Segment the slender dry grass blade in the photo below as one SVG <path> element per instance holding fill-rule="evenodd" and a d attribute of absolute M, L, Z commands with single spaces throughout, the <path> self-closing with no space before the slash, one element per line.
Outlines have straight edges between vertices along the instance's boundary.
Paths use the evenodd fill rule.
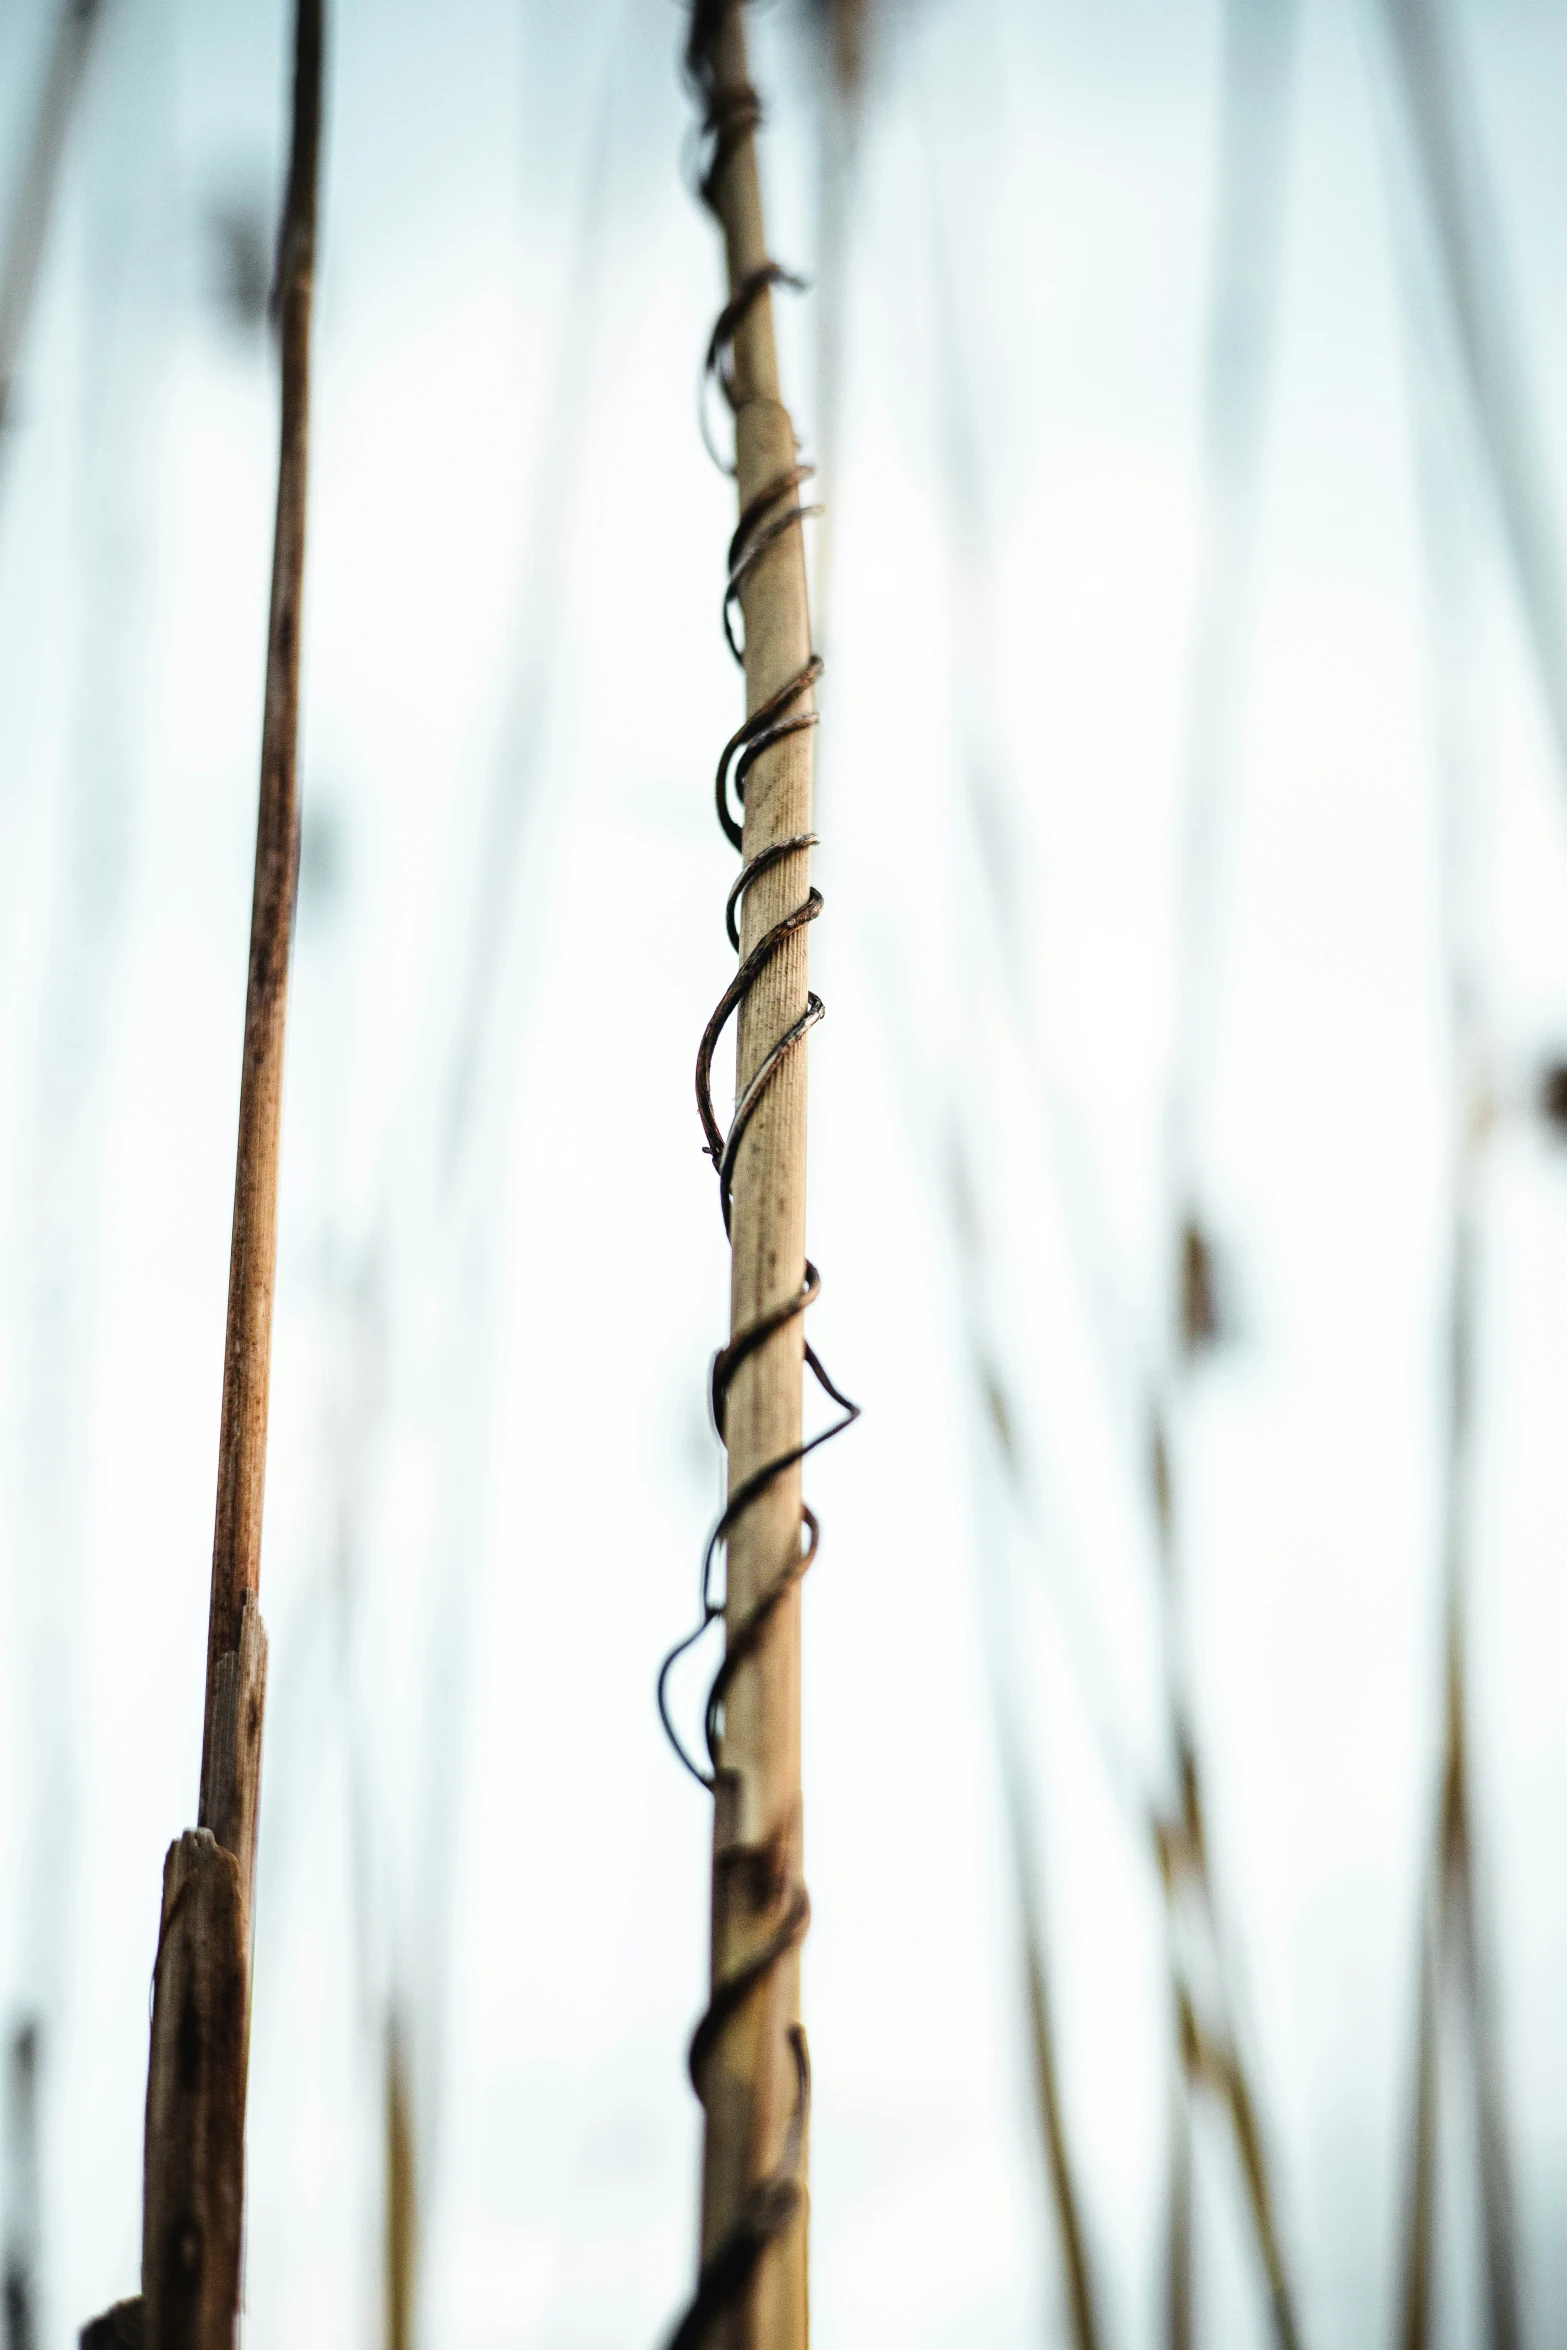
<path fill-rule="evenodd" d="M 1235 2053 L 1227 2052 L 1223 2069 L 1222 2090 L 1230 2112 L 1234 2139 L 1240 2158 L 1247 2198 L 1268 2282 L 1276 2336 L 1283 2350 L 1298 2350 L 1298 2339 L 1288 2278 L 1275 2218 L 1272 2191 L 1261 2131 L 1249 2081 Z"/>
<path fill-rule="evenodd" d="M 412 2104 L 405 2035 L 395 2010 L 389 2018 L 385 2041 L 384 2114 L 385 2131 L 385 2350 L 413 2350 L 417 2265 L 417 2182 L 413 2133 Z"/>
<path fill-rule="evenodd" d="M 1458 1976 L 1469 2021 L 1469 2050 L 1472 2067 L 1485 2261 L 1486 2303 L 1490 2350 L 1519 2350 L 1523 2339 L 1510 2134 L 1507 2124 L 1499 2030 L 1474 1884 L 1473 1862 L 1467 1831 L 1452 1874 L 1451 1913 Z"/>
<path fill-rule="evenodd" d="M 1435 1919 L 1427 1922 L 1421 1938 L 1411 2154 L 1403 2261 L 1403 2282 L 1400 2331 L 1403 2350 L 1426 2350 L 1430 2337 L 1435 2209 L 1438 2108 L 1438 2035 L 1439 1989 Z M 1439 1883 L 1432 1906 L 1442 1899 Z"/>
<path fill-rule="evenodd" d="M 1224 1327 L 1212 1245 L 1197 1210 L 1197 1145 L 1204 1079 L 1211 1053 L 1217 966 L 1213 948 L 1220 823 L 1242 652 L 1279 300 L 1297 36 L 1295 0 L 1227 0 L 1224 17 L 1213 271 L 1203 395 L 1206 495 L 1204 562 L 1192 649 L 1183 762 L 1183 843 L 1174 1049 L 1166 1105 L 1166 1192 L 1171 1280 L 1169 1339 L 1149 1395 L 1149 1497 L 1158 1550 L 1169 1734 L 1181 1785 L 1180 1818 L 1155 1823 L 1154 1838 L 1165 1889 L 1169 1957 L 1185 2077 L 1171 2139 L 1169 2317 L 1172 2344 L 1192 2331 L 1192 2098 L 1199 2086 L 1216 2095 L 1226 2115 L 1280 2350 L 1298 2350 L 1298 2325 L 1277 2222 L 1256 2092 L 1241 2054 L 1241 2035 L 1226 1970 L 1208 1847 L 1183 1604 L 1181 1430 L 1191 1375 Z M 1198 2010 L 1184 1947 L 1192 1930 L 1207 1947 L 1208 2010 Z"/>
<path fill-rule="evenodd" d="M 1045 2161 L 1061 2258 L 1070 2331 L 1075 2350 L 1098 2350 L 1101 2340 L 1078 2189 L 1061 2090 L 1040 1890 L 1031 1847 L 1028 1809 L 1016 1739 L 1001 1692 L 994 1693 L 1002 1758 L 1003 1790 L 1021 1924 L 1037 2122 Z"/>
<path fill-rule="evenodd" d="M 1493 2350 L 1516 2350 L 1522 2339 L 1521 2275 L 1499 2017 L 1486 1947 L 1483 1887 L 1475 1856 L 1468 1712 L 1468 1654 L 1486 1163 L 1494 1127 L 1494 1053 L 1489 1039 L 1472 875 L 1475 743 L 1464 683 L 1473 658 L 1474 519 L 1457 487 L 1461 459 L 1446 395 L 1454 353 L 1432 324 L 1408 221 L 1399 245 L 1436 702 L 1442 936 L 1455 1113 L 1451 1172 L 1452 1214 L 1445 1337 L 1447 1398 L 1441 1504 L 1444 1708 L 1429 1890 L 1422 1904 L 1416 2061 L 1407 2126 L 1407 2205 L 1400 2324 L 1402 2350 L 1425 2350 L 1437 2328 L 1435 2261 L 1441 2091 L 1450 1993 L 1473 2077 L 1473 2114 L 1488 2335 Z M 1516 364 L 1501 284 L 1476 290 L 1465 275 L 1486 253 L 1485 208 L 1472 204 L 1477 156 L 1454 89 L 1444 21 L 1423 0 L 1385 0 L 1424 159 L 1422 190 L 1449 273 L 1448 294 L 1459 314 L 1459 362 L 1473 371 L 1482 327 L 1507 383 Z M 1506 471 L 1497 447 L 1488 443 L 1494 487 Z"/>
<path fill-rule="evenodd" d="M 12 2028 L 6 2055 L 4 2126 L 4 2235 L 0 2266 L 0 2316 L 3 2320 L 5 2350 L 40 2350 L 40 2228 L 39 2128 L 41 2029 L 36 2017 L 26 2016 Z"/>
<path fill-rule="evenodd" d="M 1193 2138 L 1189 2084 L 1183 2076 L 1174 2087 L 1171 2110 L 1166 2213 L 1165 2307 L 1167 2350 L 1192 2350 L 1194 2335 L 1193 2189 Z"/>
<path fill-rule="evenodd" d="M 32 310 L 72 117 L 83 84 L 93 35 L 102 12 L 103 0 L 63 0 L 29 147 L 13 209 L 0 274 L 0 452 L 14 417 L 15 384 Z"/>
<path fill-rule="evenodd" d="M 292 138 L 274 298 L 280 325 L 282 404 L 278 485 L 261 759 L 261 777 L 245 1022 L 209 1631 L 203 1780 L 209 1784 L 218 1672 L 223 1658 L 238 1648 L 243 1608 L 258 1593 L 269 1393 L 285 1023 L 298 851 L 297 757 L 308 458 L 310 356 L 321 116 L 323 0 L 297 0 Z"/>
<path fill-rule="evenodd" d="M 1044 1918 L 1019 1716 L 1009 1674 L 1014 1640 L 1004 1596 L 1003 1563 L 982 1531 L 984 1650 L 1013 1883 L 1018 1906 L 1035 2112 L 1061 2262 L 1066 2314 L 1075 2350 L 1098 2350 L 1100 2332 L 1081 2201 L 1061 2087 Z M 1022 1522 L 1033 1532 L 1030 1499 L 1016 1433 L 1017 1417 L 1004 1376 L 984 1335 L 982 1225 L 962 1127 L 957 1126 L 952 1141 L 950 1197 L 963 1292 L 971 1383 L 990 1440 L 976 1475 L 998 1480 Z"/>

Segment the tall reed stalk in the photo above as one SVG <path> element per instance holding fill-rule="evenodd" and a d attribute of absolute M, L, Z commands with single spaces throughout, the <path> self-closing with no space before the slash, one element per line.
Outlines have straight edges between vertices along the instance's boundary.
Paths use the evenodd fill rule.
<path fill-rule="evenodd" d="M 731 1363 L 724 1431 L 728 1454 L 726 1662 L 715 1784 L 711 1965 L 713 2000 L 693 2048 L 693 2070 L 706 2111 L 698 2293 L 675 2338 L 685 2350 L 804 2350 L 808 2335 L 807 2248 L 808 2071 L 800 2015 L 799 1945 L 805 1929 L 800 1734 L 800 1542 L 806 1163 L 806 1054 L 800 1041 L 808 1015 L 806 929 L 795 920 L 807 899 L 814 734 L 810 723 L 780 730 L 752 761 L 744 792 L 743 855 L 750 878 L 740 900 L 737 1101 L 760 1086 L 736 1148 L 725 1153 L 732 1252 Z M 755 136 L 762 110 L 750 80 L 740 0 L 696 0 L 687 51 L 688 73 L 705 100 L 712 155 L 703 191 L 723 231 L 730 299 L 726 316 L 739 526 L 730 562 L 744 623 L 745 709 L 759 730 L 780 698 L 798 720 L 811 716 L 812 649 L 801 526 L 784 521 L 800 480 L 792 421 L 781 397 Z"/>
<path fill-rule="evenodd" d="M 256 855 L 244 1035 L 198 1826 L 169 1847 L 155 1973 L 146 2121 L 140 2332 L 147 2350 L 232 2350 L 240 2299 L 253 1891 L 267 1653 L 258 1604 L 269 1390 L 286 1000 L 298 856 L 297 752 L 307 477 L 311 324 L 321 117 L 323 0 L 296 0 L 291 154 L 279 242 L 276 299 L 280 330 L 282 415 Z"/>

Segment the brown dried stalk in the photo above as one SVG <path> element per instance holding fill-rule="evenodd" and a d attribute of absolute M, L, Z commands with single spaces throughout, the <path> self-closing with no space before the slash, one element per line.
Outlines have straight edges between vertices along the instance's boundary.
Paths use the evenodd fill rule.
<path fill-rule="evenodd" d="M 322 89 L 323 0 L 296 0 L 291 158 L 279 246 L 276 298 L 281 334 L 282 418 L 255 872 L 242 1071 L 198 1828 L 175 1841 L 167 1858 L 154 1994 L 146 2120 L 141 2322 L 147 2350 L 232 2350 L 240 2289 L 252 1903 L 267 1646 L 257 1606 L 268 1409 L 286 998 L 298 852 L 297 765 L 301 627 L 306 510 L 310 343 Z"/>
<path fill-rule="evenodd" d="M 715 1996 L 697 2065 L 706 2114 L 700 2288 L 676 2340 L 748 2350 L 803 2350 L 807 2339 L 806 2067 L 799 2018 L 799 1943 L 803 1929 L 799 1582 L 757 1616 L 801 1542 L 801 1477 L 797 1459 L 744 1506 L 727 1540 L 727 1624 L 730 1640 L 751 1621 L 724 1698 L 713 1859 L 711 1972 Z M 738 1362 L 729 1388 L 725 1429 L 731 1498 L 801 1444 L 804 1328 L 794 1307 L 805 1279 L 806 1053 L 797 1045 L 775 1070 L 736 1154 L 732 1191 L 732 1333 L 743 1334 L 774 1317 L 778 1326 Z M 714 152 L 705 192 L 723 230 L 731 296 L 750 288 L 733 335 L 727 388 L 734 413 L 738 508 L 743 517 L 797 466 L 795 434 L 780 394 L 754 133 L 761 111 L 749 79 L 739 0 L 697 0 L 687 63 L 707 102 Z M 774 532 L 740 582 L 748 714 L 787 691 L 812 659 L 804 554 L 799 526 Z M 806 726 L 766 750 L 751 769 L 745 795 L 743 853 L 747 862 L 810 832 L 814 732 Z M 784 939 L 739 1006 L 737 1098 L 807 1010 L 807 946 L 803 927 Z M 758 872 L 741 903 L 741 960 L 805 898 L 809 852 L 798 846 Z"/>

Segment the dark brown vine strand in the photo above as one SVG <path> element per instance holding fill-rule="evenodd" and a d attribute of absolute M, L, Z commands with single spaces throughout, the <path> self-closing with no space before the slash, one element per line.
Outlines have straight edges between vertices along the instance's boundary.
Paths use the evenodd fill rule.
<path fill-rule="evenodd" d="M 710 1770 L 693 1761 L 674 1725 L 668 1707 L 668 1681 L 674 1666 L 726 1612 L 724 1600 L 713 1597 L 712 1584 L 716 1556 L 745 1510 L 787 1470 L 852 1425 L 861 1410 L 836 1385 L 808 1342 L 804 1361 L 821 1388 L 840 1408 L 840 1417 L 809 1439 L 758 1469 L 734 1491 L 707 1539 L 702 1569 L 699 1623 L 664 1658 L 657 1681 L 657 1703 L 667 1738 L 681 1763 L 708 1792 L 715 1792 L 719 1772 L 717 1715 L 726 1689 L 786 1592 L 810 1567 L 819 1545 L 819 1524 L 813 1512 L 802 1502 L 802 1528 L 807 1537 L 805 1549 L 785 1560 L 773 1582 L 740 1624 L 729 1629 L 725 1657 L 711 1686 L 703 1714 Z M 820 1275 L 808 1260 L 800 1293 L 744 1329 L 714 1359 L 711 1382 L 715 1427 L 723 1439 L 728 1389 L 741 1362 L 814 1302 L 820 1290 Z"/>
<path fill-rule="evenodd" d="M 801 671 L 751 713 L 727 743 L 718 763 L 715 786 L 718 821 L 735 850 L 743 849 L 742 824 L 729 809 L 728 796 L 731 783 L 743 810 L 745 784 L 751 768 L 764 750 L 790 734 L 810 730 L 820 722 L 815 710 L 783 716 L 792 703 L 817 682 L 825 668 L 819 656 L 814 655 Z M 737 895 L 754 875 L 749 867 L 738 879 L 732 897 Z M 732 933 L 732 943 L 738 948 L 738 935 Z M 729 770 L 738 753 L 732 777 Z"/>
<path fill-rule="evenodd" d="M 772 926 L 742 961 L 708 1023 L 699 1048 L 696 1078 L 699 1111 L 708 1140 L 705 1149 L 717 1165 L 720 1181 L 720 1203 L 727 1235 L 731 1225 L 733 1171 L 740 1142 L 779 1066 L 826 1010 L 819 997 L 809 992 L 805 1011 L 774 1043 L 739 1096 L 727 1135 L 720 1131 L 712 1107 L 710 1085 L 712 1057 L 724 1026 L 750 993 L 761 973 L 789 937 L 817 918 L 824 904 L 820 892 L 812 885 L 805 900 Z"/>
<path fill-rule="evenodd" d="M 656 1684 L 660 1719 L 679 1762 L 712 1794 L 722 1778 L 721 1720 L 726 1694 L 783 1600 L 808 1570 L 819 1548 L 819 1520 L 802 1500 L 801 1535 L 749 1612 L 728 1626 L 724 1658 L 710 1684 L 703 1714 L 706 1769 L 687 1750 L 669 1714 L 668 1685 L 674 1666 L 726 1612 L 713 1592 L 715 1560 L 747 1510 L 798 1462 L 853 1424 L 860 1408 L 838 1389 L 808 1342 L 803 1361 L 838 1412 L 828 1426 L 761 1466 L 732 1491 L 704 1546 L 698 1624 L 665 1656 Z M 796 2023 L 789 2032 L 799 2087 L 778 2168 L 748 2188 L 733 2224 L 704 2262 L 694 2294 L 666 2350 L 700 2350 L 718 2319 L 744 2297 L 768 2248 L 794 2224 L 803 2203 L 802 2163 L 810 2100 L 810 2073 L 805 2031 Z M 819 917 L 824 900 L 809 883 L 803 898 L 745 953 L 702 1034 L 695 1086 L 706 1151 L 716 1166 L 726 1236 L 730 1229 L 734 1167 L 740 1143 L 770 1084 L 825 1009 L 809 992 L 804 1013 L 773 1042 L 737 1099 L 726 1134 L 711 1100 L 712 1061 L 720 1036 L 786 941 Z M 690 2042 L 689 2067 L 695 2093 L 704 2104 L 707 2061 L 733 2018 L 803 1940 L 811 1918 L 808 1890 L 792 1868 L 792 1833 L 767 1846 L 733 1845 L 717 1856 L 720 1867 L 758 1874 L 782 1911 L 778 1925 L 757 1953 L 716 1985 Z M 742 854 L 746 779 L 763 752 L 819 723 L 815 709 L 799 707 L 824 672 L 814 652 L 799 672 L 748 716 L 723 748 L 715 778 L 716 815 L 727 840 Z M 715 186 L 736 146 L 761 120 L 761 104 L 751 87 L 715 92 L 708 63 L 714 19 L 731 0 L 695 0 L 685 67 L 704 105 L 701 135 L 708 145 L 696 193 L 713 210 Z M 799 463 L 774 477 L 742 513 L 728 549 L 722 619 L 731 652 L 743 661 L 732 618 L 746 579 L 774 544 L 822 508 L 801 506 L 798 493 L 814 469 Z M 714 1357 L 709 1388 L 715 1432 L 725 1442 L 729 1391 L 741 1366 L 813 1304 L 822 1286 L 816 1267 L 807 1260 L 799 1292 L 741 1329 Z M 730 361 L 735 337 L 754 304 L 775 285 L 800 289 L 801 280 L 769 261 L 740 283 L 720 313 L 707 347 L 701 417 L 704 442 L 722 469 L 732 472 L 708 434 L 706 385 L 714 380 L 732 410 L 736 405 Z M 724 924 L 731 944 L 739 953 L 741 902 L 752 881 L 817 845 L 814 831 L 772 843 L 744 863 L 727 896 Z"/>
<path fill-rule="evenodd" d="M 699 427 L 706 451 L 720 470 L 733 478 L 735 467 L 732 461 L 724 458 L 713 440 L 709 425 L 708 383 L 716 381 L 732 413 L 736 406 L 731 364 L 735 337 L 746 317 L 762 295 L 776 286 L 802 293 L 807 290 L 807 281 L 770 260 L 743 278 L 734 294 L 719 315 L 709 340 L 699 385 L 698 404 Z"/>
<path fill-rule="evenodd" d="M 695 189 L 698 199 L 717 217 L 715 191 L 724 169 L 741 140 L 760 128 L 765 118 L 759 93 L 747 82 L 720 91 L 713 81 L 711 63 L 714 36 L 729 0 L 693 0 L 684 63 L 687 79 L 704 107 L 698 137 L 710 143 Z"/>
<path fill-rule="evenodd" d="M 730 890 L 725 909 L 726 928 L 731 944 L 738 953 L 740 941 L 737 915 L 740 899 L 750 883 L 791 853 L 817 845 L 818 837 L 813 831 L 788 837 L 771 845 L 746 864 Z"/>
<path fill-rule="evenodd" d="M 804 463 L 790 469 L 770 482 L 745 509 L 729 548 L 729 570 L 722 610 L 726 640 L 737 663 L 743 664 L 744 651 L 734 635 L 733 614 L 743 582 L 770 547 L 796 525 L 826 512 L 820 503 L 802 507 L 797 499 L 782 513 L 774 516 L 770 511 L 780 498 L 791 493 L 814 475 L 815 467 Z"/>

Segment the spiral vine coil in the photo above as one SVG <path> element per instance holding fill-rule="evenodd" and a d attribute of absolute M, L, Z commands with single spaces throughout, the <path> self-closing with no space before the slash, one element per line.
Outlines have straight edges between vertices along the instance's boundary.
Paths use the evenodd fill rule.
<path fill-rule="evenodd" d="M 826 1427 L 766 1462 L 734 1487 L 706 1542 L 701 1573 L 699 1622 L 665 1657 L 656 1685 L 660 1719 L 676 1755 L 691 1775 L 716 1796 L 724 1772 L 720 1754 L 725 1696 L 782 1602 L 810 1567 L 819 1546 L 819 1521 L 802 1501 L 801 1536 L 747 1612 L 727 1625 L 724 1657 L 709 1687 L 703 1718 L 706 1767 L 689 1753 L 670 1716 L 668 1681 L 676 1664 L 726 1612 L 726 1600 L 713 1596 L 716 1560 L 742 1518 L 779 1479 L 858 1418 L 859 1407 L 839 1390 L 808 1342 L 803 1361 L 838 1412 Z M 748 2188 L 726 2233 L 704 2260 L 694 2295 L 669 2341 L 668 2350 L 699 2350 L 720 2317 L 742 2300 L 768 2248 L 793 2225 L 804 2201 L 803 2159 L 810 2100 L 809 2058 L 804 2030 L 796 2022 L 788 2035 L 797 2078 L 792 2113 L 778 2166 Z M 824 900 L 815 885 L 743 955 L 703 1032 L 696 1065 L 696 1093 L 706 1152 L 714 1163 L 726 1236 L 731 1232 L 733 1176 L 740 1144 L 768 1090 L 825 1008 L 810 992 L 803 1012 L 773 1041 L 739 1094 L 726 1132 L 712 1099 L 712 1062 L 720 1038 L 786 941 L 819 917 Z M 762 1946 L 716 1984 L 689 2047 L 689 2077 L 704 2106 L 707 2063 L 728 2025 L 803 1939 L 810 1921 L 809 1894 L 781 1837 L 762 1845 L 732 1844 L 717 1855 L 717 1866 L 747 1873 L 770 1895 L 779 1922 Z M 746 782 L 757 760 L 774 745 L 818 725 L 815 709 L 800 707 L 824 671 L 814 652 L 797 673 L 749 715 L 724 747 L 715 775 L 715 807 L 723 834 L 742 855 Z M 709 63 L 713 26 L 726 0 L 695 0 L 686 57 L 687 74 L 704 105 L 700 136 L 707 145 L 695 192 L 716 215 L 715 187 L 738 142 L 761 125 L 762 108 L 754 88 L 715 88 Z M 743 510 L 728 549 L 721 625 L 736 661 L 745 657 L 733 624 L 742 588 L 768 550 L 822 508 L 802 505 L 798 494 L 814 469 L 798 462 L 777 474 Z M 703 440 L 722 470 L 733 472 L 714 445 L 708 423 L 710 385 L 736 410 L 732 357 L 735 336 L 756 302 L 774 286 L 802 290 L 801 280 L 770 260 L 741 280 L 715 322 L 706 352 L 700 409 Z M 713 1359 L 709 1389 L 714 1427 L 725 1442 L 730 1387 L 741 1366 L 814 1303 L 821 1276 L 808 1260 L 798 1292 L 736 1332 Z M 753 881 L 817 842 L 811 831 L 771 843 L 744 863 L 727 896 L 724 927 L 738 954 L 741 904 Z"/>

